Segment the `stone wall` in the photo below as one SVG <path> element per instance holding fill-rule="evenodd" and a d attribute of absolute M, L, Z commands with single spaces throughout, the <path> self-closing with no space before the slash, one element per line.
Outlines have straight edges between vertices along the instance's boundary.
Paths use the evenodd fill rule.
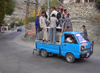
<path fill-rule="evenodd" d="M 69 14 L 70 12 L 70 18 L 71 16 L 74 31 L 82 32 L 82 25 L 85 25 L 88 31 L 88 36 L 91 41 L 95 41 L 95 43 L 100 43 L 100 12 L 96 9 L 95 4 L 96 3 L 75 3 L 71 4 L 67 4 L 63 5 L 65 9 L 66 8 L 68 12 Z"/>

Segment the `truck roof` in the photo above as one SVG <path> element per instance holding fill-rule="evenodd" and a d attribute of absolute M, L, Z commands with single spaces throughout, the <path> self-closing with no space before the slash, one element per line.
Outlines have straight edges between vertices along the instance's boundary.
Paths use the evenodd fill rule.
<path fill-rule="evenodd" d="M 68 32 L 63 32 L 63 34 L 76 34 L 81 33 L 83 32 L 79 32 L 67 31 Z"/>

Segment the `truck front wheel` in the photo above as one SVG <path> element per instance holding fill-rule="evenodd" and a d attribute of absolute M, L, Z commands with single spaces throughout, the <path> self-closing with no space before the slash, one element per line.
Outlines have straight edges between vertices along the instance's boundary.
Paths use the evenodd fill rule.
<path fill-rule="evenodd" d="M 47 58 L 47 51 L 43 49 L 41 51 L 41 56 L 45 58 L 46 56 Z"/>
<path fill-rule="evenodd" d="M 66 54 L 65 58 L 67 62 L 72 63 L 75 61 L 75 58 L 73 54 L 69 53 L 67 54 Z"/>

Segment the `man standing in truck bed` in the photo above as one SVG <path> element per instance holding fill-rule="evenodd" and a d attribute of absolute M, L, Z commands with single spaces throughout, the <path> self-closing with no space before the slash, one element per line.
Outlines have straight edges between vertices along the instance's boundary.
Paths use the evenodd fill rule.
<path fill-rule="evenodd" d="M 42 16 L 40 18 L 40 27 L 42 28 L 43 34 L 43 42 L 46 41 L 47 43 L 48 39 L 47 26 L 46 21 L 48 22 L 50 22 L 46 20 L 48 19 L 45 18 L 45 12 L 42 12 Z"/>

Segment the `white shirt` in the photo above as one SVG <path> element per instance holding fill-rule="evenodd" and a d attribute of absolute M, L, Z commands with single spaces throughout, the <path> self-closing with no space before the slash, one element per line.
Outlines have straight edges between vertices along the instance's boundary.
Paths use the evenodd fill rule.
<path fill-rule="evenodd" d="M 70 43 L 73 42 L 70 38 L 69 36 L 66 40 L 67 41 Z"/>
<path fill-rule="evenodd" d="M 47 27 L 46 22 L 46 18 L 42 16 L 41 16 L 39 20 L 40 20 L 40 27 L 42 28 L 46 28 Z"/>
<path fill-rule="evenodd" d="M 58 22 L 58 21 L 56 17 L 50 17 L 50 27 L 52 28 L 56 27 L 56 22 Z"/>
<path fill-rule="evenodd" d="M 64 18 L 67 18 L 67 14 L 64 13 Z"/>
<path fill-rule="evenodd" d="M 55 14 L 56 17 L 58 12 L 55 10 L 51 12 L 50 16 L 52 16 L 52 14 Z"/>

